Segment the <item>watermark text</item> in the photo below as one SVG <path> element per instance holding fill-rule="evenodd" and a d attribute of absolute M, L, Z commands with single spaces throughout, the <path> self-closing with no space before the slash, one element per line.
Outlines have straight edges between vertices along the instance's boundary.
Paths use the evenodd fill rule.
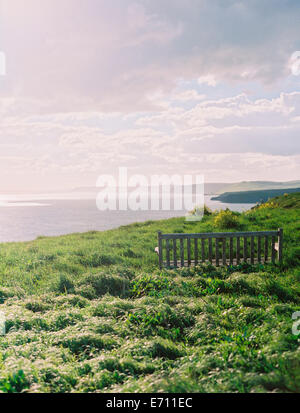
<path fill-rule="evenodd" d="M 296 336 L 300 336 L 300 311 L 293 313 L 292 318 L 292 320 L 295 320 L 292 327 L 292 334 Z"/>
<path fill-rule="evenodd" d="M 6 325 L 5 327 L 6 322 L 6 318 L 4 313 L 2 312 L 0 312 L 0 336 L 4 336 L 6 333 Z"/>
<path fill-rule="evenodd" d="M 187 219 L 193 221 L 201 220 L 203 216 L 204 204 L 204 179 L 202 175 L 175 175 L 171 176 L 165 175 L 153 175 L 149 177 L 142 175 L 137 175 L 129 176 L 127 167 L 121 167 L 118 171 L 118 175 L 117 179 L 111 175 L 100 175 L 97 181 L 97 186 L 99 190 L 97 197 L 97 206 L 100 211 L 150 211 L 184 211 L 188 212 Z"/>
<path fill-rule="evenodd" d="M 0 51 L 0 76 L 5 76 L 6 74 L 6 56 L 4 52 Z"/>

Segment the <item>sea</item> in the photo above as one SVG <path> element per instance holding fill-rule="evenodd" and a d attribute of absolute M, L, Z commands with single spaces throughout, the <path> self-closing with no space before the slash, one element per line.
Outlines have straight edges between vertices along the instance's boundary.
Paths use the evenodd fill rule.
<path fill-rule="evenodd" d="M 91 231 L 104 231 L 137 222 L 141 222 L 151 220 L 159 220 L 183 216 L 185 215 L 186 211 L 130 211 L 101 211 L 97 209 L 95 193 L 79 193 L 60 193 L 58 194 L 30 195 L 0 195 L 0 243 L 8 242 L 31 241 L 41 236 L 46 237 L 57 236 L 74 233 L 81 233 Z M 253 204 L 228 204 L 212 200 L 212 196 L 205 196 L 205 204 L 214 211 L 228 208 L 234 211 L 242 212 L 247 210 L 254 206 Z"/>

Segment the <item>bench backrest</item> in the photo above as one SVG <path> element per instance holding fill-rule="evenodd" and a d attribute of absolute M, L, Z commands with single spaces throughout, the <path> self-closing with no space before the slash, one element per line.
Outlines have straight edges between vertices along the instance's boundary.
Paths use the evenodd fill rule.
<path fill-rule="evenodd" d="M 283 232 L 283 228 L 276 231 L 271 231 L 210 233 L 180 234 L 168 234 L 158 233 L 158 247 L 157 251 L 159 258 L 159 267 L 174 268 L 195 265 L 208 262 L 216 266 L 237 265 L 244 261 L 253 264 L 270 262 L 275 263 L 277 259 L 282 263 Z"/>

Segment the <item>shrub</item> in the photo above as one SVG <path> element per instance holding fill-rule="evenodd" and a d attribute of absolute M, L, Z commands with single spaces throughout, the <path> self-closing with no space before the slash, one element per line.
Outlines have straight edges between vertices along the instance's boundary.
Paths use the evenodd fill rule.
<path fill-rule="evenodd" d="M 238 229 L 240 226 L 239 220 L 237 215 L 233 212 L 229 210 L 223 210 L 218 213 L 214 219 L 214 225 L 219 228 L 224 229 Z"/>
<path fill-rule="evenodd" d="M 205 207 L 197 207 L 197 206 L 192 210 L 189 213 L 188 218 L 192 219 L 194 217 L 211 216 L 212 214 L 212 210 L 205 205 L 203 206 Z"/>
<path fill-rule="evenodd" d="M 266 202 L 261 204 L 258 208 L 259 210 L 270 209 L 275 209 L 279 206 L 273 201 L 270 201 L 270 200 Z"/>
<path fill-rule="evenodd" d="M 211 209 L 205 205 L 204 206 L 204 216 L 211 216 L 213 213 Z"/>
<path fill-rule="evenodd" d="M 184 233 L 184 229 L 182 228 L 176 227 L 178 228 L 174 228 L 173 232 L 178 234 L 183 233 Z"/>

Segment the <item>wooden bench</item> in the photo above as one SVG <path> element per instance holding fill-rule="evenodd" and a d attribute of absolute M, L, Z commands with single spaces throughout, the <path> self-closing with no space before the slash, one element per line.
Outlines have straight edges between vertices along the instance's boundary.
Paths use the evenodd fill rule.
<path fill-rule="evenodd" d="M 277 261 L 282 262 L 283 241 L 283 228 L 276 231 L 271 231 L 210 233 L 180 234 L 168 234 L 158 233 L 158 246 L 155 250 L 159 258 L 159 267 L 174 268 L 195 266 L 205 262 L 217 266 L 238 265 L 244 261 L 253 265 L 259 263 L 266 263 L 270 262 L 274 263 Z"/>

